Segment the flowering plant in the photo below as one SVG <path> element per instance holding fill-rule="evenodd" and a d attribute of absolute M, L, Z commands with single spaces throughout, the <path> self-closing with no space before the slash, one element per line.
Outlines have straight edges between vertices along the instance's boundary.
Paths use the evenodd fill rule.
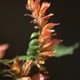
<path fill-rule="evenodd" d="M 34 19 L 30 22 L 36 25 L 33 27 L 38 30 L 36 31 L 38 32 L 33 32 L 30 37 L 31 41 L 29 42 L 29 46 L 26 54 L 28 55 L 18 56 L 11 60 L 1 60 L 0 62 L 2 62 L 4 64 L 9 66 L 11 68 L 7 70 L 6 68 L 3 72 L 8 73 L 8 75 L 5 75 L 11 77 L 16 80 L 43 80 L 49 78 L 49 76 L 47 76 L 48 71 L 46 70 L 45 66 L 42 65 L 46 63 L 45 62 L 48 58 L 56 56 L 59 56 L 57 55 L 56 54 L 56 45 L 62 42 L 62 40 L 60 39 L 55 38 L 56 34 L 54 29 L 53 28 L 58 25 L 60 24 L 58 23 L 48 22 L 50 18 L 50 17 L 54 15 L 55 14 L 51 13 L 47 15 L 46 14 L 47 9 L 50 7 L 51 3 L 45 2 L 44 1 L 41 5 L 40 3 L 40 0 L 27 0 L 27 2 L 26 9 L 32 12 L 30 13 L 32 14 L 26 14 L 23 16 L 29 16 L 33 18 Z M 35 75 L 31 76 L 30 77 L 31 70 L 34 65 L 36 65 L 39 69 L 39 73 Z M 8 47 L 8 45 L 4 44 L 6 45 L 3 45 L 4 48 L 0 48 L 1 49 L 2 49 L 2 51 L 7 49 Z M 3 56 L 3 52 L 2 54 L 0 49 L 0 58 L 4 57 Z M 40 73 L 40 72 L 44 72 L 46 75 Z M 60 54 L 63 55 L 65 54 Z"/>

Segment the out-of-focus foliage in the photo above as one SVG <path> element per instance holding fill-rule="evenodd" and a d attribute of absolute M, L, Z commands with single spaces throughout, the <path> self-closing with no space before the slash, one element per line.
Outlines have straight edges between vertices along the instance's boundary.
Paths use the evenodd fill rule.
<path fill-rule="evenodd" d="M 70 46 L 66 46 L 62 44 L 55 45 L 57 46 L 54 48 L 56 50 L 55 55 L 55 57 L 59 57 L 69 55 L 71 55 L 75 52 L 73 51 L 79 47 L 79 43 L 77 41 L 75 44 Z"/>

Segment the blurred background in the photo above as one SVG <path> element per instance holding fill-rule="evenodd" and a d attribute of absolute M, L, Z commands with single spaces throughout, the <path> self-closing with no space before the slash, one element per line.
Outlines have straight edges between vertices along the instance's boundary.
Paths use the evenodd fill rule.
<path fill-rule="evenodd" d="M 30 13 L 30 12 L 26 10 L 25 6 L 26 4 L 26 0 L 0 0 L 0 44 L 8 43 L 9 44 L 9 48 L 7 50 L 5 55 L 3 59 L 11 59 L 15 57 L 17 55 L 21 55 L 26 54 L 26 51 L 28 47 L 28 44 L 30 40 L 30 38 L 29 38 L 32 32 L 35 31 L 33 27 L 33 24 L 30 24 L 30 22 L 32 19 L 28 17 L 24 17 L 25 12 L 26 13 Z M 58 38 L 63 39 L 62 45 L 63 44 L 69 46 L 73 45 L 77 42 L 79 42 L 80 44 L 80 4 L 79 0 L 41 0 L 42 2 L 45 1 L 51 2 L 51 5 L 47 12 L 48 13 L 52 12 L 55 15 L 49 20 L 52 22 L 57 22 L 61 24 L 55 28 Z M 58 58 L 53 58 L 49 59 L 46 63 L 47 70 L 49 70 L 49 75 L 51 76 L 50 80 L 79 80 L 80 78 L 80 47 L 79 47 L 75 50 L 73 55 L 69 55 Z M 1 77 L 0 80 L 10 80 L 7 78 L 3 78 L 2 74 L 0 77 Z M 0 68 L 4 68 L 6 67 L 1 64 L 0 63 Z"/>

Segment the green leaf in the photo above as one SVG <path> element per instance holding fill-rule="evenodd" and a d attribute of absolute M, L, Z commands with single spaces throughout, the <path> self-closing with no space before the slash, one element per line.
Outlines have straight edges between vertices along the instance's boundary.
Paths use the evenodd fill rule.
<path fill-rule="evenodd" d="M 10 60 L 6 59 L 2 60 L 0 60 L 1 63 L 4 64 L 8 64 L 13 62 L 14 60 L 15 59 Z"/>
<path fill-rule="evenodd" d="M 38 37 L 40 35 L 36 32 L 34 32 L 32 33 L 30 38 Z"/>
<path fill-rule="evenodd" d="M 29 47 L 28 51 L 39 50 L 40 46 L 39 48 L 39 45 L 35 45 L 33 46 L 29 46 Z"/>
<path fill-rule="evenodd" d="M 32 51 L 27 51 L 27 60 L 34 59 L 38 57 L 39 57 L 39 55 L 40 51 L 38 50 L 32 50 L 34 51 L 30 50 Z"/>
<path fill-rule="evenodd" d="M 27 55 L 21 55 L 23 56 L 19 56 L 19 60 L 27 60 Z"/>
<path fill-rule="evenodd" d="M 29 44 L 29 46 L 32 46 L 39 43 L 38 39 L 32 39 Z"/>
<path fill-rule="evenodd" d="M 27 55 L 32 55 L 36 56 L 39 55 L 40 50 L 39 52 L 39 46 L 37 45 L 34 46 L 30 46 L 30 47 L 27 51 Z"/>
<path fill-rule="evenodd" d="M 38 50 L 32 50 L 34 51 L 30 50 L 32 51 L 28 50 L 27 53 L 27 55 L 32 55 L 36 56 L 39 55 L 40 51 Z"/>
<path fill-rule="evenodd" d="M 31 60 L 36 58 L 38 56 L 33 56 L 29 55 L 31 56 L 27 56 L 27 60 Z"/>
<path fill-rule="evenodd" d="M 75 44 L 71 46 L 67 46 L 60 44 L 59 44 L 53 49 L 56 50 L 55 57 L 59 57 L 67 55 L 72 55 L 75 49 L 77 49 L 79 47 L 79 43 L 75 43 Z"/>
<path fill-rule="evenodd" d="M 10 60 L 8 59 L 0 60 L 0 61 L 2 64 L 6 64 L 13 63 L 15 58 L 14 58 Z M 18 56 L 19 60 L 27 60 L 27 55 L 21 55 L 23 56 Z"/>

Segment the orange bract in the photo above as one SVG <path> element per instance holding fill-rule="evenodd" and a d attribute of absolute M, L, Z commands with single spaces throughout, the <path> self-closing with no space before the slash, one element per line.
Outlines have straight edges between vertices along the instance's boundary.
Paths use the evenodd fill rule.
<path fill-rule="evenodd" d="M 22 77 L 20 78 L 28 76 L 29 72 L 31 68 L 32 60 L 26 61 L 25 63 L 22 59 L 21 62 L 17 56 L 14 60 L 14 63 L 11 65 L 8 64 L 8 65 L 11 69 L 11 73 L 14 73 L 15 75 L 19 75 L 19 77 Z M 8 72 L 10 71 L 6 70 L 4 71 Z"/>

